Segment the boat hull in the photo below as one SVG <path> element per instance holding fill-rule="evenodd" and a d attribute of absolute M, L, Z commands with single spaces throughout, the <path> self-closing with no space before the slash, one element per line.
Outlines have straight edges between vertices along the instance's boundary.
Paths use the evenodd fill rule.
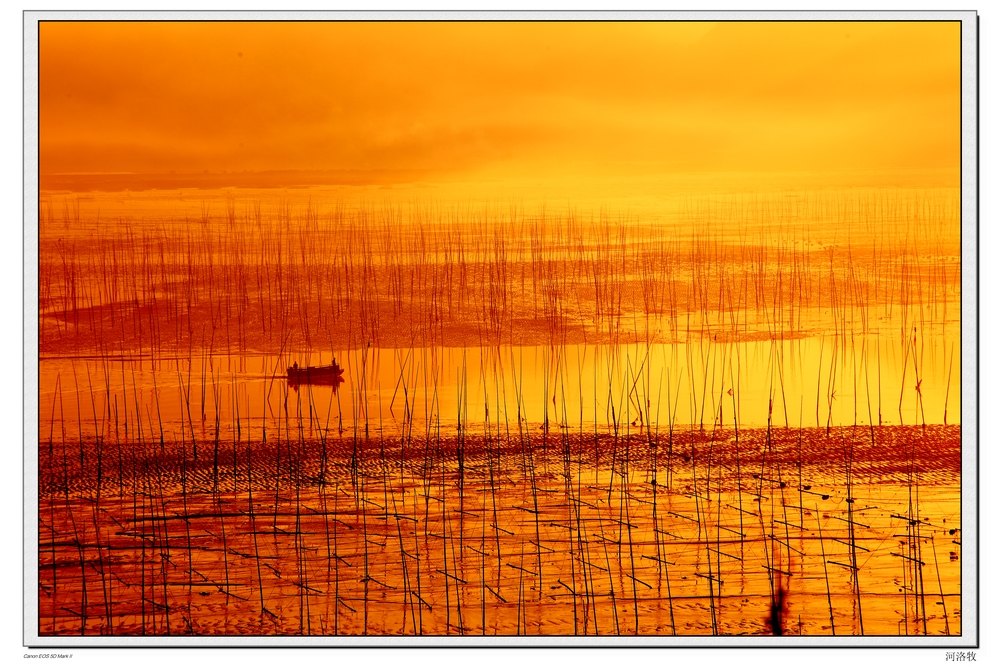
<path fill-rule="evenodd" d="M 287 376 L 289 384 L 308 384 L 331 385 L 342 383 L 344 380 L 343 375 L 344 369 L 335 364 L 330 366 L 312 367 L 289 367 Z"/>

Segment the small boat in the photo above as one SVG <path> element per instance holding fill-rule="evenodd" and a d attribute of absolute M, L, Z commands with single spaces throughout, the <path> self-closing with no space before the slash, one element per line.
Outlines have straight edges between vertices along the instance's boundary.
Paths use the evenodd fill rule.
<path fill-rule="evenodd" d="M 344 381 L 344 369 L 334 360 L 331 365 L 323 366 L 313 366 L 299 367 L 297 362 L 292 366 L 288 368 L 288 383 L 294 385 L 305 384 L 328 385 L 337 385 Z"/>

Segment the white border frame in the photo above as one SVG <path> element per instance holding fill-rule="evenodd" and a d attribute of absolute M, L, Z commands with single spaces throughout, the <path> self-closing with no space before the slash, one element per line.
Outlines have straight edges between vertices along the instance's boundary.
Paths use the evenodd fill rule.
<path fill-rule="evenodd" d="M 23 538 L 23 646 L 34 648 L 90 648 L 113 647 L 133 648 L 368 647 L 532 647 L 813 648 L 977 648 L 980 642 L 979 502 L 978 253 L 979 190 L 978 77 L 979 45 L 978 14 L 974 11 L 428 11 L 177 11 L 25 11 L 23 17 L 23 170 L 24 347 Z M 351 636 L 317 637 L 224 636 L 172 637 L 40 637 L 37 630 L 38 608 L 38 307 L 38 22 L 55 20 L 218 21 L 491 21 L 502 20 L 563 21 L 961 21 L 961 98 L 962 334 L 961 349 L 962 395 L 962 468 L 961 493 L 963 537 L 962 594 L 962 635 L 947 637 L 831 637 L 819 636 L 791 637 L 697 636 L 643 637 L 502 636 L 496 637 L 361 637 Z"/>

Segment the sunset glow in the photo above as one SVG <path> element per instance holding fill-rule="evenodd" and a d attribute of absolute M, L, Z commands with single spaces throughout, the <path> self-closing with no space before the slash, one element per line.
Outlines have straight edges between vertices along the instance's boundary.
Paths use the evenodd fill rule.
<path fill-rule="evenodd" d="M 959 149 L 959 23 L 461 23 L 51 23 L 40 25 L 40 157 L 43 188 L 63 174 L 128 174 L 145 177 L 183 173 L 187 185 L 242 185 L 249 177 L 242 172 L 295 171 L 310 185 L 329 178 L 350 183 L 492 180 L 538 181 L 705 172 L 737 173 L 752 181 L 759 172 L 794 172 L 819 177 L 831 171 L 891 172 L 899 184 L 925 183 L 931 171 L 936 185 L 956 186 Z"/>
<path fill-rule="evenodd" d="M 43 22 L 39 23 L 38 428 L 28 465 L 37 465 L 37 630 L 41 637 L 636 636 L 652 640 L 684 636 L 925 637 L 963 635 L 962 479 L 964 390 L 962 336 L 962 21 L 498 22 Z"/>

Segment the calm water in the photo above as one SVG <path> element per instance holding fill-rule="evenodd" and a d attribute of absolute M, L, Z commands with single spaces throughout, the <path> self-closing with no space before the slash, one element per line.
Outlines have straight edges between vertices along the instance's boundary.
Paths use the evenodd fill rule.
<path fill-rule="evenodd" d="M 658 209 L 647 201 L 619 215 L 534 206 L 331 202 L 312 192 L 247 201 L 222 191 L 48 198 L 43 201 L 39 259 L 39 627 L 41 634 L 771 634 L 936 634 L 961 632 L 959 269 L 956 196 L 949 192 L 846 191 L 772 196 L 686 196 Z M 330 363 L 334 356 L 347 370 L 340 386 L 288 386 L 287 366 Z"/>
<path fill-rule="evenodd" d="M 898 336 L 864 336 L 846 343 L 830 335 L 791 340 L 701 344 L 567 345 L 562 347 L 432 348 L 354 350 L 275 357 L 218 355 L 193 359 L 44 359 L 40 364 L 40 435 L 44 441 L 53 433 L 70 438 L 107 433 L 138 417 L 149 430 L 173 439 L 192 429 L 198 438 L 228 437 L 239 418 L 258 436 L 261 428 L 277 431 L 288 420 L 302 420 L 310 430 L 380 430 L 397 435 L 405 430 L 455 432 L 461 423 L 467 429 L 506 432 L 523 420 L 540 427 L 581 429 L 645 427 L 664 430 L 673 425 L 807 426 L 812 427 L 894 424 L 917 425 L 960 421 L 961 390 L 955 355 L 942 356 L 949 339 L 932 334 L 922 337 L 926 352 L 901 351 Z M 289 386 L 285 370 L 295 359 L 321 366 L 335 357 L 346 369 L 344 383 L 338 386 Z"/>

